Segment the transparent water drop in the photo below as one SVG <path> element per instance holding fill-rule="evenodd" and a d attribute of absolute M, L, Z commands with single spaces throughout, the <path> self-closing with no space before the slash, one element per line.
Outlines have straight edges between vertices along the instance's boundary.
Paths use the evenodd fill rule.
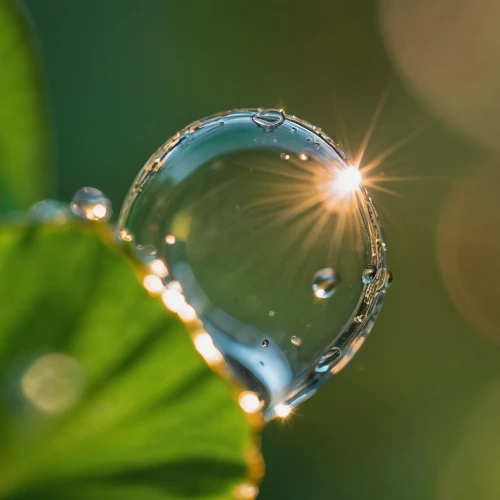
<path fill-rule="evenodd" d="M 111 203 L 107 197 L 100 191 L 91 187 L 84 187 L 77 191 L 73 197 L 70 205 L 72 213 L 81 218 L 93 221 L 108 221 L 112 215 L 112 208 Z"/>
<path fill-rule="evenodd" d="M 342 352 L 339 348 L 335 347 L 330 350 L 320 358 L 319 362 L 314 370 L 319 373 L 324 373 L 330 370 L 334 362 L 336 362 L 341 356 Z"/>
<path fill-rule="evenodd" d="M 50 222 L 56 224 L 65 224 L 72 216 L 72 212 L 67 204 L 54 200 L 42 200 L 31 206 L 28 213 L 28 217 L 30 220 L 42 222 Z"/>
<path fill-rule="evenodd" d="M 317 298 L 323 299 L 328 298 L 333 296 L 335 292 L 335 289 L 338 283 L 338 277 L 335 272 L 332 268 L 325 268 L 316 272 L 313 277 L 312 289 L 314 294 Z"/>
<path fill-rule="evenodd" d="M 365 284 L 370 284 L 374 279 L 377 273 L 377 268 L 375 265 L 371 264 L 367 265 L 363 271 L 362 276 L 362 282 Z"/>
<path fill-rule="evenodd" d="M 193 332 L 196 347 L 210 363 L 220 363 L 222 359 L 242 385 L 262 402 L 261 410 L 267 419 L 289 410 L 309 396 L 326 380 L 348 362 L 372 326 L 383 292 L 376 287 L 366 286 L 360 278 L 368 262 L 381 269 L 386 267 L 385 254 L 378 240 L 382 237 L 376 212 L 365 190 L 356 183 L 345 183 L 343 173 L 353 168 L 339 153 L 333 141 L 306 122 L 278 111 L 237 110 L 196 122 L 164 145 L 160 165 L 153 157 L 139 174 L 125 201 L 118 225 L 133 238 L 130 244 L 150 267 L 152 275 L 169 281 L 161 292 L 159 281 L 151 279 L 150 287 L 160 292 L 165 306 L 198 327 Z M 363 315 L 361 324 L 348 319 Z M 170 287 L 170 279 L 179 286 L 175 290 Z M 205 336 L 199 333 L 200 322 Z"/>

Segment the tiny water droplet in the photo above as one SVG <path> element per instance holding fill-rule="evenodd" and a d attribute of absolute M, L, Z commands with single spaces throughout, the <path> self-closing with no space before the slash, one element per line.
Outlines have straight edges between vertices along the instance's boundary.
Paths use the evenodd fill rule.
<path fill-rule="evenodd" d="M 137 245 L 134 250 L 135 250 L 135 254 L 138 259 L 143 262 L 148 264 L 152 262 L 153 260 L 157 258 L 157 251 L 154 245 Z"/>
<path fill-rule="evenodd" d="M 281 153 L 280 156 L 280 158 L 284 160 L 288 160 L 290 159 L 290 155 L 285 153 Z"/>
<path fill-rule="evenodd" d="M 296 336 L 292 336 L 291 338 L 291 342 L 294 346 L 299 347 L 301 347 L 302 343 L 302 339 L 301 338 Z"/>
<path fill-rule="evenodd" d="M 262 346 L 264 347 L 268 347 L 270 342 L 269 341 L 268 339 L 264 339 L 262 342 Z"/>
<path fill-rule="evenodd" d="M 393 273 L 389 270 L 387 270 L 386 273 L 385 288 L 389 288 L 392 284 L 393 280 Z"/>
<path fill-rule="evenodd" d="M 314 295 L 318 298 L 324 299 L 333 296 L 335 292 L 335 288 L 338 283 L 339 279 L 335 272 L 332 268 L 324 268 L 315 273 L 313 277 L 313 281 L 312 288 Z"/>
<path fill-rule="evenodd" d="M 72 214 L 67 204 L 54 200 L 42 200 L 31 206 L 28 213 L 28 218 L 35 221 L 40 221 L 49 222 L 57 224 L 62 224 L 68 221 Z"/>
<path fill-rule="evenodd" d="M 363 315 L 359 315 L 354 318 L 354 322 L 358 323 L 358 324 L 362 323 L 363 319 Z"/>
<path fill-rule="evenodd" d="M 226 123 L 222 120 L 221 120 L 218 122 L 219 126 L 222 126 Z"/>
<path fill-rule="evenodd" d="M 301 153 L 298 155 L 300 160 L 305 161 L 307 161 L 309 159 L 308 155 L 304 154 L 305 153 Z"/>
<path fill-rule="evenodd" d="M 323 373 L 329 370 L 333 363 L 339 358 L 341 354 L 341 350 L 336 347 L 331 349 L 325 354 L 321 357 L 315 369 L 316 373 Z"/>
<path fill-rule="evenodd" d="M 105 221 L 109 220 L 112 214 L 112 208 L 110 200 L 100 191 L 94 188 L 88 187 L 84 187 L 76 192 L 71 202 L 70 207 L 74 215 L 87 220 L 96 221 Z"/>
<path fill-rule="evenodd" d="M 271 317 L 275 316 L 275 311 L 271 311 L 273 310 L 269 311 L 268 315 L 269 313 L 269 317 L 270 315 Z"/>
<path fill-rule="evenodd" d="M 320 147 L 320 141 L 318 139 L 314 139 L 313 142 L 316 148 L 319 149 Z"/>
<path fill-rule="evenodd" d="M 297 127 L 293 126 L 291 128 L 292 133 L 296 133 L 298 131 Z"/>
<path fill-rule="evenodd" d="M 176 239 L 174 235 L 167 235 L 165 238 L 165 242 L 170 245 L 171 245 L 175 244 L 176 240 Z"/>
<path fill-rule="evenodd" d="M 277 110 L 269 109 L 255 114 L 252 118 L 253 122 L 259 126 L 264 128 L 273 129 L 278 127 L 284 122 L 285 118 L 282 112 Z"/>
<path fill-rule="evenodd" d="M 362 282 L 365 284 L 370 284 L 374 279 L 376 275 L 377 271 L 376 265 L 370 264 L 368 265 L 367 265 L 363 271 L 362 276 Z"/>
<path fill-rule="evenodd" d="M 118 231 L 116 235 L 117 240 L 123 242 L 131 242 L 133 239 L 133 235 L 126 229 L 122 229 Z"/>

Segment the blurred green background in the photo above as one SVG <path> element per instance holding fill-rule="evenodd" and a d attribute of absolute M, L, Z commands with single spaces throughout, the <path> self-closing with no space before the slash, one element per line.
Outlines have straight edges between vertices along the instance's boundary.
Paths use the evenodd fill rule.
<path fill-rule="evenodd" d="M 140 167 L 159 145 L 189 122 L 219 111 L 242 107 L 280 107 L 319 126 L 348 149 L 356 151 L 382 98 L 387 97 L 362 164 L 404 141 L 378 168 L 378 175 L 405 177 L 403 181 L 384 184 L 398 195 L 370 190 L 384 225 L 395 281 L 369 341 L 353 361 L 288 421 L 269 425 L 263 433 L 263 451 L 268 467 L 259 498 L 263 500 L 325 498 L 348 500 L 494 499 L 500 497 L 500 328 L 497 317 L 499 295 L 496 274 L 500 246 L 498 201 L 500 197 L 500 176 L 498 172 L 500 68 L 500 37 L 494 27 L 500 8 L 492 2 L 368 1 L 364 0 L 307 2 L 270 0 L 191 2 L 113 0 L 24 0 L 39 40 L 54 126 L 54 160 L 58 176 L 57 197 L 68 201 L 77 189 L 87 184 L 105 191 L 117 210 Z"/>

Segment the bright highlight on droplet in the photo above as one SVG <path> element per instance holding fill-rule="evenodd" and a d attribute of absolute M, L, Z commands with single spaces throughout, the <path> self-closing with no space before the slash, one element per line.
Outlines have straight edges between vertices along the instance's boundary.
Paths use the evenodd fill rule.
<path fill-rule="evenodd" d="M 223 358 L 219 350 L 215 347 L 211 338 L 209 334 L 205 332 L 197 334 L 194 338 L 194 343 L 197 350 L 203 357 L 208 364 L 214 364 L 222 362 Z"/>
<path fill-rule="evenodd" d="M 279 404 L 275 406 L 275 412 L 277 416 L 281 418 L 285 418 L 290 414 L 292 410 L 290 406 L 286 404 Z"/>
<path fill-rule="evenodd" d="M 175 236 L 171 235 L 167 235 L 165 239 L 166 243 L 170 245 L 171 245 L 175 244 L 176 240 Z"/>
<path fill-rule="evenodd" d="M 358 169 L 354 166 L 350 166 L 342 170 L 337 171 L 334 179 L 331 184 L 331 188 L 332 192 L 338 195 L 345 195 L 351 193 L 356 190 L 360 183 L 362 179 L 361 175 Z"/>
<path fill-rule="evenodd" d="M 164 286 L 160 277 L 156 276 L 157 275 L 149 274 L 151 275 L 146 275 L 143 280 L 143 284 L 147 291 L 153 294 L 156 294 L 161 292 L 164 288 Z"/>
<path fill-rule="evenodd" d="M 154 259 L 156 260 L 153 260 L 150 266 L 152 272 L 157 275 L 161 277 L 166 277 L 168 274 L 168 270 L 166 266 L 163 261 L 159 259 Z"/>
<path fill-rule="evenodd" d="M 245 483 L 235 488 L 234 493 L 234 498 L 237 500 L 254 500 L 257 496 L 259 492 L 259 488 L 252 484 L 247 484 Z"/>
<path fill-rule="evenodd" d="M 239 399 L 239 403 L 241 408 L 247 413 L 254 413 L 259 410 L 261 406 L 261 402 L 258 397 L 255 393 L 249 391 L 245 391 L 240 394 Z"/>
<path fill-rule="evenodd" d="M 78 402 L 83 392 L 85 379 L 83 370 L 77 360 L 67 355 L 59 353 L 53 353 L 42 356 L 33 362 L 22 375 L 21 382 L 21 389 L 23 394 L 29 402 L 39 410 L 48 414 L 58 414 L 70 409 Z"/>

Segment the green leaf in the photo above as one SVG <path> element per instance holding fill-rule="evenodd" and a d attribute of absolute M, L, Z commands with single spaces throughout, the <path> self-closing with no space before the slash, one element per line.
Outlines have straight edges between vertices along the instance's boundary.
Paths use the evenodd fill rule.
<path fill-rule="evenodd" d="M 0 212 L 15 209 L 23 209 L 47 195 L 48 135 L 46 121 L 46 112 L 40 76 L 36 62 L 36 52 L 27 26 L 22 14 L 10 0 L 0 0 Z"/>
<path fill-rule="evenodd" d="M 235 487 L 244 481 L 249 471 L 248 457 L 253 448 L 253 431 L 234 399 L 232 388 L 209 368 L 193 347 L 185 326 L 165 309 L 161 301 L 147 295 L 129 261 L 113 243 L 106 226 L 82 224 L 78 226 L 46 226 L 0 229 L 0 462 L 0 499 L 160 500 L 185 498 L 230 499 Z M 98 226 L 108 242 L 95 232 Z"/>

